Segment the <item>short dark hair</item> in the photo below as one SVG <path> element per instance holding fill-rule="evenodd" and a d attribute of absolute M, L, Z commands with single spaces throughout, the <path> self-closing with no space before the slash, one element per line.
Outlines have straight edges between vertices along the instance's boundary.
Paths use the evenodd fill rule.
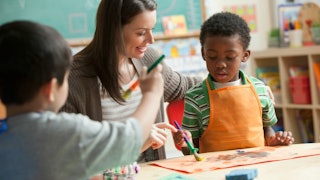
<path fill-rule="evenodd" d="M 237 34 L 240 36 L 240 40 L 242 44 L 244 49 L 246 49 L 249 47 L 250 39 L 251 39 L 250 34 L 250 30 L 247 24 L 244 19 L 237 15 L 229 12 L 220 12 L 222 13 L 217 13 L 213 15 L 206 20 L 201 27 L 200 40 L 201 46 L 203 46 L 204 41 L 207 36 L 232 36 Z"/>
<path fill-rule="evenodd" d="M 5 104 L 15 104 L 20 105 L 32 99 L 39 91 L 41 86 L 48 82 L 53 78 L 57 78 L 59 84 L 62 85 L 66 73 L 70 66 L 72 55 L 71 50 L 68 44 L 60 34 L 54 29 L 48 26 L 29 21 L 20 20 L 6 23 L 0 26 L 0 99 Z"/>

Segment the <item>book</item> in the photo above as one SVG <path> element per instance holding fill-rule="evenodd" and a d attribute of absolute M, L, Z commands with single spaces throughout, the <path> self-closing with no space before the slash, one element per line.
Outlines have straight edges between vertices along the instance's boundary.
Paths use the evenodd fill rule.
<path fill-rule="evenodd" d="M 0 99 L 0 120 L 5 118 L 6 116 L 6 111 L 5 107 L 2 103 Z"/>
<path fill-rule="evenodd" d="M 313 68 L 316 79 L 318 90 L 320 93 L 320 62 L 316 62 L 314 63 L 313 64 Z"/>
<path fill-rule="evenodd" d="M 265 84 L 269 86 L 273 94 L 274 98 L 276 104 L 280 104 L 282 103 L 280 79 L 279 71 L 277 67 L 262 67 L 256 69 L 256 74 L 258 79 L 262 80 Z"/>
<path fill-rule="evenodd" d="M 165 36 L 166 35 L 177 35 L 186 34 L 187 32 L 187 27 L 186 20 L 184 15 L 175 15 L 171 16 L 166 16 L 162 17 L 162 23 Z"/>
<path fill-rule="evenodd" d="M 314 138 L 313 121 L 312 110 L 302 109 L 296 111 L 296 118 L 298 125 L 299 130 L 302 142 L 305 143 L 310 143 L 314 142 Z"/>

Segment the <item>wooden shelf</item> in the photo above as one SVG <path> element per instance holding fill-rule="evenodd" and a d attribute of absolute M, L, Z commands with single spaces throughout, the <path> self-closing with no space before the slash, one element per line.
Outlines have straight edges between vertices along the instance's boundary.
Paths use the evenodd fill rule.
<path fill-rule="evenodd" d="M 312 123 L 314 134 L 314 142 L 320 142 L 320 94 L 318 88 L 316 79 L 313 68 L 313 63 L 320 62 L 320 46 L 306 46 L 308 47 L 294 48 L 273 48 L 261 51 L 256 51 L 252 53 L 252 60 L 250 61 L 253 74 L 256 76 L 255 71 L 257 68 L 270 67 L 277 67 L 279 72 L 281 89 L 280 94 L 278 101 L 275 106 L 276 110 L 281 112 L 282 114 L 284 129 L 292 131 L 295 139 L 295 143 L 299 143 L 304 142 L 300 130 L 300 126 L 296 117 L 299 110 L 310 110 L 312 113 Z M 289 68 L 293 66 L 303 66 L 308 68 L 309 82 L 310 90 L 306 93 L 310 93 L 311 99 L 311 104 L 297 104 L 293 102 L 292 97 L 291 90 L 289 84 L 290 75 L 289 72 Z"/>
<path fill-rule="evenodd" d="M 154 39 L 157 40 L 163 40 L 176 39 L 189 38 L 194 37 L 198 37 L 200 33 L 200 31 L 196 31 L 194 32 L 190 32 L 186 34 L 174 35 L 170 35 L 158 34 L 154 35 Z M 90 43 L 91 39 L 92 38 L 86 38 L 84 39 L 68 39 L 67 41 L 71 47 L 75 47 L 86 46 Z"/>
<path fill-rule="evenodd" d="M 295 48 L 291 48 L 287 47 L 283 48 L 270 48 L 266 50 L 260 51 L 254 51 L 252 55 L 258 58 L 270 57 L 289 56 L 310 55 L 308 54 L 320 54 L 320 46 L 304 46 L 306 47 Z"/>
<path fill-rule="evenodd" d="M 67 41 L 71 47 L 77 47 L 86 46 L 90 43 L 92 39 L 90 38 L 85 38 L 83 39 L 67 39 Z"/>
<path fill-rule="evenodd" d="M 196 31 L 194 32 L 190 32 L 186 34 L 174 35 L 170 35 L 158 34 L 154 35 L 154 39 L 157 40 L 162 40 L 177 39 L 189 38 L 194 37 L 199 37 L 200 33 L 200 31 Z"/>

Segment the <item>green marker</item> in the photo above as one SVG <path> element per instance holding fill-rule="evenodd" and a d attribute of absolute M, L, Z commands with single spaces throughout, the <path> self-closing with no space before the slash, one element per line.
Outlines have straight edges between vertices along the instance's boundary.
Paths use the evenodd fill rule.
<path fill-rule="evenodd" d="M 165 55 L 161 55 L 149 68 L 148 66 L 147 73 L 149 73 L 151 71 L 164 59 Z"/>
<path fill-rule="evenodd" d="M 132 91 L 136 88 L 137 85 L 138 87 L 139 82 L 138 80 L 134 82 L 122 95 L 123 98 L 126 99 L 130 96 Z M 148 74 L 151 71 L 164 59 L 165 55 L 163 55 L 159 57 L 152 65 L 148 67 L 147 72 Z"/>

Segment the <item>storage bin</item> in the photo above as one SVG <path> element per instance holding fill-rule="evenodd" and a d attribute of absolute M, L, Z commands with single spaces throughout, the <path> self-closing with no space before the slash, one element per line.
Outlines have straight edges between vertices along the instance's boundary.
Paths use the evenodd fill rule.
<path fill-rule="evenodd" d="M 292 102 L 296 104 L 311 104 L 310 84 L 309 78 L 308 76 L 299 76 L 295 77 L 290 77 L 290 89 L 292 98 Z"/>

